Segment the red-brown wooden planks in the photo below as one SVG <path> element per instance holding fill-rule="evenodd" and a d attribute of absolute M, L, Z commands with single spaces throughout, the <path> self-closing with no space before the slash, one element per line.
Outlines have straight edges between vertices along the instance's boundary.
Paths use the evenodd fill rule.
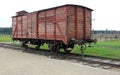
<path fill-rule="evenodd" d="M 38 34 L 39 38 L 44 39 L 46 38 L 45 33 L 45 29 L 46 21 L 45 17 L 46 19 L 46 13 L 47 12 L 43 11 L 39 13 L 38 16 Z"/>
<path fill-rule="evenodd" d="M 55 17 L 54 10 L 49 10 L 47 11 L 46 12 L 46 38 L 49 39 L 54 39 L 55 35 L 54 32 L 55 34 L 55 27 L 54 29 L 55 25 L 54 27 L 55 21 Z"/>
<path fill-rule="evenodd" d="M 15 28 L 17 28 L 16 25 L 17 24 L 16 17 L 14 18 L 12 18 L 12 37 L 16 38 L 17 37 L 16 32 L 17 29 Z"/>
<path fill-rule="evenodd" d="M 22 32 L 23 38 L 27 38 L 27 32 L 28 34 L 27 29 L 27 16 L 25 15 L 23 16 L 22 17 Z"/>
<path fill-rule="evenodd" d="M 84 8 L 79 7 L 79 9 L 77 6 L 77 33 L 78 31 L 77 35 L 78 37 L 76 38 L 83 39 L 84 37 Z"/>
<path fill-rule="evenodd" d="M 27 37 L 30 38 L 32 37 L 32 33 L 31 35 L 32 31 L 32 24 L 31 17 L 32 19 L 31 14 L 28 14 L 27 17 Z"/>
<path fill-rule="evenodd" d="M 75 11 L 75 7 L 71 6 L 69 6 L 68 9 L 68 39 L 72 37 L 73 38 L 75 38 L 75 33 L 76 35 L 75 30 L 75 16 L 76 18 Z"/>
<path fill-rule="evenodd" d="M 18 38 L 22 38 L 22 17 L 20 16 L 18 17 L 17 18 L 17 36 Z"/>
<path fill-rule="evenodd" d="M 39 13 L 38 16 L 38 26 L 39 30 L 38 28 L 39 34 L 39 38 L 54 39 L 55 39 L 56 36 L 56 40 L 61 40 L 65 38 L 66 33 L 66 29 L 67 15 L 65 14 L 66 12 L 66 7 L 62 7 L 64 8 L 59 8 L 52 10 L 44 11 Z M 45 36 L 46 33 L 46 38 Z"/>
<path fill-rule="evenodd" d="M 91 37 L 91 14 L 90 10 L 86 10 L 86 39 L 89 37 Z"/>
<path fill-rule="evenodd" d="M 56 39 L 59 40 L 64 40 L 66 37 L 67 31 L 66 33 L 67 29 L 66 31 L 67 23 L 67 8 L 65 7 L 60 7 L 62 8 L 57 8 L 56 11 Z"/>
<path fill-rule="evenodd" d="M 91 12 L 92 10 L 88 8 L 82 6 L 74 5 L 66 5 L 62 6 L 50 9 L 28 13 L 26 12 L 21 15 L 18 15 L 12 18 L 12 37 L 15 38 L 23 38 L 38 39 L 55 40 L 60 40 L 67 44 L 68 41 L 70 37 L 77 39 L 75 40 L 80 39 L 84 40 L 88 38 L 86 37 L 91 37 Z"/>
<path fill-rule="evenodd" d="M 37 12 L 33 12 L 35 13 L 31 13 L 31 18 L 32 16 L 31 21 L 31 29 L 32 27 L 31 31 L 32 29 L 31 34 L 31 38 L 37 38 Z"/>

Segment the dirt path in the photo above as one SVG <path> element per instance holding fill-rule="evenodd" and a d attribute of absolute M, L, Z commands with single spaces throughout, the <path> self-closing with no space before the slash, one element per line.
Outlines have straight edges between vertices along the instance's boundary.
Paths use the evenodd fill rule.
<path fill-rule="evenodd" d="M 23 53 L 22 51 L 18 50 L 14 50 L 2 48 L 0 48 L 0 75 L 120 75 L 120 72 L 108 71 L 103 69 L 95 68 L 83 65 L 79 63 L 76 63 L 63 60 L 52 59 L 44 56 L 32 54 L 30 53 Z"/>

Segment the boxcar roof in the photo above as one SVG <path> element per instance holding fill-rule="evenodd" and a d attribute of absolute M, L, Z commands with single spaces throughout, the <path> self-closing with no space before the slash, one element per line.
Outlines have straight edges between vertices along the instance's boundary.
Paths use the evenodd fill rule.
<path fill-rule="evenodd" d="M 67 4 L 59 6 L 49 8 L 36 11 L 33 12 L 37 12 L 49 10 L 62 7 L 67 6 L 76 6 L 86 8 L 92 11 L 94 10 L 92 9 L 84 6 L 72 4 Z M 32 11 L 31 13 L 33 13 Z"/>
<path fill-rule="evenodd" d="M 79 5 L 71 4 L 67 4 L 63 5 L 50 8 L 40 10 L 31 12 L 30 13 L 38 12 L 49 10 L 62 7 L 67 6 L 76 6 L 85 8 L 90 10 L 93 11 L 93 9 L 83 6 Z M 19 17 L 17 16 L 12 16 L 15 17 Z M 29 14 L 29 13 L 28 13 L 28 14 Z"/>

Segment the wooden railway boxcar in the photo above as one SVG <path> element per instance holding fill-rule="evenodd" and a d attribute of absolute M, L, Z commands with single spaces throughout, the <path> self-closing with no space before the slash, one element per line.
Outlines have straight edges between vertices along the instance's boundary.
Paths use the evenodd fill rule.
<path fill-rule="evenodd" d="M 91 15 L 92 9 L 82 6 L 78 5 L 68 4 L 66 5 L 64 5 L 47 9 L 42 10 L 29 13 L 25 11 L 20 11 L 16 13 L 16 16 L 13 16 L 12 19 L 12 38 L 13 40 L 17 40 L 22 41 L 23 46 L 26 46 L 27 43 L 33 44 L 38 46 L 35 48 L 39 48 L 41 44 L 48 43 L 51 50 L 57 51 L 61 48 L 64 48 L 66 52 L 70 52 L 72 50 L 69 48 L 73 48 L 75 43 L 73 40 L 81 40 L 85 41 L 86 39 L 91 38 Z"/>

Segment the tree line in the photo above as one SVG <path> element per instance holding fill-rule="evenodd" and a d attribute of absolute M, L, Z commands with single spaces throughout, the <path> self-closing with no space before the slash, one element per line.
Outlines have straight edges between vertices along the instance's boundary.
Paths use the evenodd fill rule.
<path fill-rule="evenodd" d="M 12 27 L 7 27 L 3 28 L 0 28 L 0 34 L 11 35 L 12 33 Z"/>

